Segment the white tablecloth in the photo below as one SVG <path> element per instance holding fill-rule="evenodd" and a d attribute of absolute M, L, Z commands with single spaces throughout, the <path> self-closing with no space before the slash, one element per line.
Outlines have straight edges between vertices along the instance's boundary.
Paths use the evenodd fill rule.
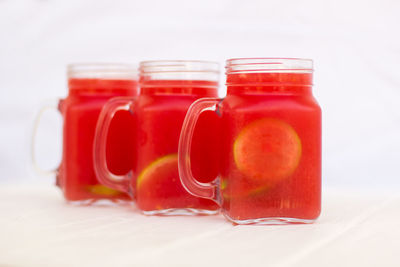
<path fill-rule="evenodd" d="M 58 189 L 44 186 L 38 187 L 16 185 L 0 187 L 0 266 L 156 266 L 289 266 L 400 266 L 400 196 L 393 194 L 364 193 L 339 190 L 324 190 L 323 205 L 323 212 L 316 224 L 306 225 L 262 226 L 233 226 L 221 216 L 179 217 L 142 216 L 132 205 L 114 207 L 108 206 L 73 206 L 65 203 Z"/>

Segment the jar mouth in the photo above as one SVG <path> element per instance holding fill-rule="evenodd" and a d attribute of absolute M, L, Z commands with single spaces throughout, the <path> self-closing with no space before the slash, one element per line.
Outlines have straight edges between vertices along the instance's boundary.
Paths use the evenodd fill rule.
<path fill-rule="evenodd" d="M 313 60 L 309 59 L 297 58 L 235 58 L 226 60 L 226 74 L 254 73 L 313 73 Z"/>
<path fill-rule="evenodd" d="M 220 72 L 220 66 L 217 62 L 196 60 L 153 60 L 149 61 L 144 61 L 140 62 L 139 72 L 140 72 L 140 81 L 157 80 L 195 80 L 214 81 L 218 81 Z"/>
<path fill-rule="evenodd" d="M 210 72 L 219 73 L 219 65 L 217 62 L 196 60 L 150 60 L 148 61 L 144 61 L 140 62 L 140 68 L 139 66 L 140 73 L 159 73 L 164 72 L 162 73 L 173 72 Z"/>
<path fill-rule="evenodd" d="M 134 65 L 119 63 L 78 63 L 76 64 L 71 64 L 67 65 L 67 74 L 69 78 L 73 78 L 84 79 L 84 78 L 91 79 L 115 79 L 138 80 L 138 74 L 137 69 Z"/>

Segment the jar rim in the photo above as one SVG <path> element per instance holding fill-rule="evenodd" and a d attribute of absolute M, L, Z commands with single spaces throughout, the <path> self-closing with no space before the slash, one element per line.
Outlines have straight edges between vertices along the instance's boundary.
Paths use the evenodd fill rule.
<path fill-rule="evenodd" d="M 67 65 L 67 74 L 69 78 L 89 78 L 112 79 L 132 79 L 137 80 L 138 76 L 137 68 L 133 65 L 124 63 L 74 63 Z"/>
<path fill-rule="evenodd" d="M 226 74 L 249 73 L 309 73 L 313 73 L 313 60 L 304 58 L 284 58 L 261 57 L 257 58 L 231 58 L 226 61 Z"/>
<path fill-rule="evenodd" d="M 150 81 L 155 80 L 174 80 L 178 81 L 182 80 L 201 81 L 211 81 L 215 82 L 219 81 L 220 70 L 220 66 L 218 62 L 197 60 L 149 60 L 140 62 L 139 68 L 140 76 L 140 82 L 142 86 Z"/>
<path fill-rule="evenodd" d="M 220 66 L 218 62 L 211 61 L 195 60 L 148 60 L 146 61 L 141 61 L 140 63 L 139 70 L 141 74 L 154 73 L 180 73 L 184 72 L 191 73 L 197 73 L 195 72 L 202 73 L 206 72 L 213 73 L 218 73 L 220 72 L 219 68 Z"/>

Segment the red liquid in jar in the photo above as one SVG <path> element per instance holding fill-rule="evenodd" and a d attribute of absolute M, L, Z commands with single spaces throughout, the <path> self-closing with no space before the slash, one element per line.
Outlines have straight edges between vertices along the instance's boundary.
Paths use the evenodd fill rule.
<path fill-rule="evenodd" d="M 174 209 L 188 209 L 217 211 L 218 207 L 213 201 L 192 196 L 183 187 L 179 179 L 177 159 L 178 142 L 184 118 L 188 109 L 192 102 L 201 97 L 217 97 L 217 83 L 209 81 L 169 80 L 155 80 L 153 81 L 143 81 L 141 94 L 136 102 L 137 138 L 136 148 L 138 155 L 136 168 L 138 177 L 136 181 L 136 199 L 139 208 L 144 211 L 154 211 Z M 218 119 L 213 111 L 203 113 L 200 117 L 200 123 L 208 125 L 210 127 L 196 127 L 192 146 L 193 150 L 192 169 L 194 173 L 201 176 L 200 181 L 212 181 L 218 173 L 218 156 L 209 149 L 217 149 L 218 142 L 216 138 L 218 129 Z M 210 169 L 210 161 L 214 163 Z"/>
<path fill-rule="evenodd" d="M 306 73 L 248 73 L 244 74 L 229 74 L 227 78 L 228 88 L 228 93 L 221 105 L 222 118 L 221 179 L 221 193 L 223 200 L 223 209 L 226 215 L 233 220 L 252 220 L 260 218 L 293 218 L 307 220 L 314 220 L 319 216 L 321 203 L 321 110 L 311 93 L 312 74 Z"/>
<path fill-rule="evenodd" d="M 129 199 L 129 196 L 124 193 L 111 189 L 99 184 L 95 175 L 93 165 L 93 142 L 96 125 L 99 114 L 104 104 L 112 97 L 125 96 L 133 96 L 137 95 L 137 80 L 91 79 L 77 79 L 73 78 L 69 80 L 69 94 L 67 98 L 61 101 L 59 107 L 64 119 L 63 136 L 63 152 L 62 159 L 57 180 L 57 184 L 62 188 L 65 198 L 70 201 L 79 201 L 105 199 L 117 200 L 118 199 Z M 110 127 L 110 131 L 107 141 L 107 163 L 110 169 L 115 173 L 120 174 L 124 174 L 131 168 L 133 157 L 133 142 L 132 136 L 135 133 L 133 129 L 132 117 L 123 112 L 119 112 Z"/>

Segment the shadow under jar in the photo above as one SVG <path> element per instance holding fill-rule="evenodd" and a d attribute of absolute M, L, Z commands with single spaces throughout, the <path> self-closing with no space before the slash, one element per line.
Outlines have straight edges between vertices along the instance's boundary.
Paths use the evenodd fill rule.
<path fill-rule="evenodd" d="M 104 108 L 98 124 L 95 145 L 95 161 L 96 171 L 100 180 L 103 184 L 112 188 L 126 192 L 136 201 L 138 208 L 146 215 L 180 215 L 213 214 L 219 212 L 219 207 L 211 200 L 195 197 L 185 191 L 180 181 L 178 169 L 178 143 L 183 121 L 189 106 L 196 100 L 203 97 L 216 97 L 218 93 L 219 65 L 213 62 L 199 61 L 145 61 L 140 63 L 140 95 L 136 98 L 119 98 L 111 100 Z M 135 158 L 130 172 L 125 175 L 115 175 L 108 170 L 105 157 L 106 146 L 104 141 L 107 136 L 108 126 L 116 110 L 128 110 L 134 119 L 135 135 L 131 137 L 134 141 Z M 207 139 L 208 131 L 198 132 L 199 139 Z M 200 158 L 200 162 L 195 160 L 194 164 L 195 170 L 203 166 Z M 204 149 L 195 145 L 195 149 L 200 154 L 205 154 Z M 212 173 L 205 171 L 204 177 L 212 177 Z"/>
<path fill-rule="evenodd" d="M 284 58 L 228 59 L 226 67 L 227 96 L 223 99 L 201 99 L 195 102 L 188 111 L 182 130 L 179 147 L 179 169 L 182 182 L 186 189 L 195 196 L 213 200 L 220 205 L 223 213 L 231 222 L 238 224 L 264 224 L 311 223 L 319 216 L 321 205 L 321 110 L 312 93 L 313 60 Z M 211 183 L 203 183 L 195 179 L 192 173 L 190 156 L 193 128 L 196 124 L 197 116 L 205 110 L 215 110 L 220 119 L 221 127 L 220 137 L 221 145 L 217 152 L 220 156 L 219 177 Z"/>

